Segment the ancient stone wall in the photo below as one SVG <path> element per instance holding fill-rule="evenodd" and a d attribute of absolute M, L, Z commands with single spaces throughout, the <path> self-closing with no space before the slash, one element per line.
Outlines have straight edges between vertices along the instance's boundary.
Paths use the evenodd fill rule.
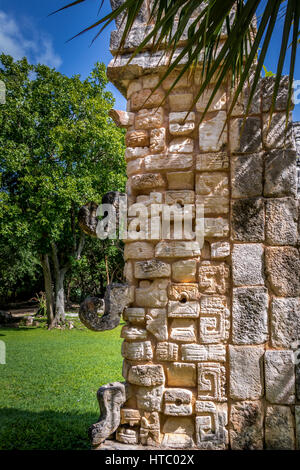
<path fill-rule="evenodd" d="M 300 373 L 295 374 L 295 351 L 300 335 L 300 265 L 299 252 L 296 150 L 291 123 L 285 128 L 287 97 L 287 77 L 283 78 L 272 121 L 268 127 L 273 78 L 262 79 L 242 133 L 243 120 L 247 101 L 247 89 L 226 125 L 226 119 L 231 97 L 229 85 L 225 80 L 204 121 L 200 123 L 211 89 L 200 99 L 186 117 L 199 87 L 200 72 L 182 77 L 164 102 L 165 95 L 178 71 L 153 92 L 168 62 L 161 51 L 152 56 L 147 49 L 127 65 L 129 54 L 146 32 L 147 7 L 125 46 L 124 54 L 112 61 L 108 69 L 109 77 L 125 95 L 128 101 L 127 112 L 116 112 L 115 118 L 121 126 L 126 127 L 126 155 L 128 179 L 129 220 L 134 217 L 129 208 L 135 203 L 173 205 L 204 205 L 204 245 L 200 250 L 194 231 L 186 231 L 181 240 L 172 240 L 158 232 L 155 240 L 149 240 L 147 230 L 141 230 L 138 240 L 125 239 L 125 275 L 128 283 L 135 288 L 134 300 L 124 313 L 126 324 L 122 330 L 123 375 L 130 389 L 130 397 L 121 409 L 121 423 L 115 436 L 118 442 L 175 448 L 194 447 L 201 449 L 293 449 L 300 446 L 300 390 Z M 116 52 L 121 35 L 119 29 L 112 34 L 112 53 Z M 193 230 L 197 221 L 195 209 L 191 214 Z"/>

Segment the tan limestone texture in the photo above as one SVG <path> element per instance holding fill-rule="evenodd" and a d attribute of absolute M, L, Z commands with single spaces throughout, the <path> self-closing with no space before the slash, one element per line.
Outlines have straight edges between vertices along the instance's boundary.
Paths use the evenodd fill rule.
<path fill-rule="evenodd" d="M 295 449 L 295 436 L 300 436 L 300 368 L 295 366 L 296 349 L 300 347 L 299 300 L 300 296 L 299 211 L 296 190 L 296 154 L 290 130 L 284 124 L 287 87 L 284 79 L 279 88 L 280 99 L 269 130 L 267 124 L 270 97 L 266 90 L 272 89 L 273 78 L 261 79 L 249 115 L 243 128 L 248 90 L 244 90 L 231 118 L 226 121 L 232 91 L 226 78 L 205 119 L 199 123 L 211 92 L 210 88 L 194 105 L 199 83 L 199 73 L 183 76 L 166 97 L 172 81 L 170 77 L 158 86 L 165 69 L 164 61 L 145 50 L 129 65 L 125 54 L 109 64 L 108 77 L 128 97 L 127 114 L 117 113 L 115 120 L 127 130 L 126 137 L 128 174 L 127 193 L 132 204 L 142 203 L 148 208 L 153 204 L 184 207 L 191 204 L 189 238 L 184 235 L 178 239 L 159 236 L 137 240 L 125 240 L 125 278 L 134 289 L 134 300 L 122 315 L 127 324 L 122 328 L 124 366 L 123 375 L 131 391 L 131 397 L 121 410 L 121 423 L 116 435 L 118 443 L 179 449 L 220 450 Z M 197 207 L 204 204 L 203 243 L 200 247 L 194 232 L 197 219 Z M 142 21 L 136 28 L 136 34 L 143 34 L 146 23 Z M 158 212 L 154 223 L 161 224 L 162 212 Z M 172 73 L 175 79 L 180 67 Z"/>

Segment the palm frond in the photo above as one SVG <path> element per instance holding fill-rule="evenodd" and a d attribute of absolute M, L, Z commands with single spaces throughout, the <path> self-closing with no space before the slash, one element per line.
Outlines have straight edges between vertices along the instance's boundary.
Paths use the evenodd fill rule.
<path fill-rule="evenodd" d="M 250 82 L 250 90 L 247 111 L 249 111 L 271 42 L 275 27 L 283 22 L 282 34 L 271 108 L 271 116 L 274 111 L 280 83 L 280 79 L 287 56 L 288 44 L 292 35 L 289 80 L 289 94 L 287 116 L 290 110 L 297 51 L 297 47 L 300 42 L 299 22 L 300 8 L 300 0 L 209 0 L 153 0 L 148 24 L 152 26 L 150 31 L 131 55 L 129 62 L 147 46 L 151 45 L 153 51 L 164 49 L 169 55 L 168 68 L 160 81 L 159 86 L 180 63 L 184 62 L 173 84 L 168 91 L 169 94 L 176 84 L 185 73 L 201 66 L 201 83 L 195 101 L 199 99 L 211 82 L 213 76 L 218 76 L 202 119 L 203 119 L 221 85 L 226 77 L 230 76 L 234 94 L 230 108 L 231 112 L 240 94 L 249 80 L 250 71 L 255 70 Z M 122 33 L 118 53 L 122 53 L 127 38 L 143 5 L 143 0 L 126 0 L 113 11 L 79 33 L 75 37 L 87 31 L 99 27 L 95 40 L 119 15 L 123 15 Z M 61 11 L 81 3 L 87 0 L 76 0 L 56 11 Z M 261 10 L 257 31 L 254 35 L 254 24 L 256 12 Z M 184 32 L 187 32 L 187 39 L 183 46 L 179 43 Z M 224 27 L 226 32 L 226 38 L 224 41 Z"/>

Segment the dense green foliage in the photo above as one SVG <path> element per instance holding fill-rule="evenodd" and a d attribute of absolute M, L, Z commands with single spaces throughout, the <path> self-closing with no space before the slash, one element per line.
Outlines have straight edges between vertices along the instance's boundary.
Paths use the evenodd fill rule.
<path fill-rule="evenodd" d="M 42 275 L 41 262 L 44 270 L 48 268 L 48 281 L 54 285 L 53 304 L 53 314 L 59 303 L 63 313 L 62 293 L 66 274 L 70 275 L 73 269 L 77 276 L 81 265 L 86 275 L 90 260 L 81 261 L 81 256 L 84 251 L 84 238 L 78 227 L 77 214 L 80 207 L 90 201 L 101 202 L 102 195 L 109 190 L 124 190 L 126 180 L 124 154 L 124 131 L 117 128 L 108 115 L 108 111 L 113 107 L 114 101 L 112 94 L 105 90 L 107 82 L 104 64 L 97 63 L 88 78 L 81 80 L 80 76 L 68 77 L 43 65 L 30 65 L 25 58 L 16 62 L 9 56 L 2 54 L 0 58 L 0 78 L 6 85 L 6 104 L 0 105 L 0 249 L 0 297 L 26 288 L 31 280 L 32 284 Z M 93 243 L 98 253 L 97 245 L 100 241 L 94 239 Z M 96 265 L 102 261 L 97 258 Z M 46 279 L 45 288 L 47 294 Z"/>
<path fill-rule="evenodd" d="M 86 329 L 78 330 L 54 330 L 48 331 L 42 328 L 0 329 L 0 339 L 6 343 L 7 355 L 7 365 L 0 365 L 0 449 L 40 449 L 51 450 L 88 449 L 90 444 L 87 434 L 88 427 L 98 419 L 99 411 L 96 394 L 99 387 L 111 381 L 123 380 L 121 374 L 122 369 L 120 327 L 114 330 L 97 333 L 91 332 Z"/>

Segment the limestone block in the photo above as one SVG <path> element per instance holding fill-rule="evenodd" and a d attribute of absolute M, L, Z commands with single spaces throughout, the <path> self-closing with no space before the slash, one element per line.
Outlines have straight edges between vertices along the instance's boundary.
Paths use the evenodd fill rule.
<path fill-rule="evenodd" d="M 180 342 L 188 343 L 195 342 L 196 340 L 196 326 L 193 320 L 178 319 L 174 320 L 173 320 L 171 324 L 171 328 L 170 339 L 173 340 Z"/>
<path fill-rule="evenodd" d="M 132 384 L 148 387 L 159 385 L 163 385 L 165 380 L 163 368 L 161 365 L 140 365 L 136 366 L 132 366 L 129 371 L 128 376 L 128 382 Z"/>
<path fill-rule="evenodd" d="M 158 341 L 164 341 L 168 339 L 167 316 L 166 309 L 161 309 L 153 308 L 148 311 L 146 318 L 146 326 L 147 330 L 155 336 Z"/>
<path fill-rule="evenodd" d="M 218 218 L 205 218 L 204 221 L 204 234 L 206 238 L 211 238 L 224 237 L 228 236 L 229 232 L 229 224 L 227 219 L 220 217 L 216 217 Z"/>
<path fill-rule="evenodd" d="M 263 287 L 249 287 L 247 288 L 237 288 L 233 289 L 233 298 L 232 317 L 233 321 L 232 328 L 232 338 L 234 344 L 261 344 L 267 341 L 268 337 L 268 300 L 267 289 Z"/>
<path fill-rule="evenodd" d="M 193 204 L 195 200 L 195 195 L 194 191 L 186 190 L 181 190 L 183 191 L 177 190 L 179 191 L 166 191 L 165 196 L 165 200 L 166 204 L 170 204 L 171 205 L 176 204 L 174 205 L 179 204 L 183 206 L 186 204 Z"/>
<path fill-rule="evenodd" d="M 179 138 L 175 138 L 170 142 L 169 147 L 169 152 L 174 153 L 192 153 L 194 148 L 194 144 L 193 139 L 186 137 L 177 137 Z"/>
<path fill-rule="evenodd" d="M 248 153 L 257 152 L 261 150 L 262 146 L 261 123 L 260 117 L 247 117 L 245 122 L 243 118 L 234 118 L 230 120 L 230 147 L 232 153 Z"/>
<path fill-rule="evenodd" d="M 152 129 L 159 128 L 162 126 L 164 117 L 163 108 L 160 108 L 156 109 L 142 109 L 136 114 L 135 119 L 135 129 Z"/>
<path fill-rule="evenodd" d="M 230 243 L 225 241 L 221 241 L 219 242 L 215 242 L 211 244 L 211 258 L 214 259 L 219 259 L 227 257 L 230 255 Z"/>
<path fill-rule="evenodd" d="M 168 447 L 176 449 L 181 448 L 190 448 L 194 446 L 193 438 L 195 427 L 192 418 L 184 417 L 171 417 L 166 420 L 163 426 L 163 430 L 164 436 L 162 443 L 162 447 Z"/>
<path fill-rule="evenodd" d="M 133 93 L 135 93 L 141 90 L 142 90 L 142 81 L 140 80 L 132 80 L 129 84 L 127 90 L 127 99 L 129 99 Z"/>
<path fill-rule="evenodd" d="M 166 145 L 166 132 L 165 128 L 162 127 L 158 129 L 152 129 L 150 132 L 150 149 L 151 153 L 157 153 L 164 152 Z"/>
<path fill-rule="evenodd" d="M 295 274 L 300 272 L 300 264 L 299 253 L 297 249 L 292 247 L 271 247 L 266 249 L 265 259 L 266 261 L 266 270 L 269 283 L 274 293 L 279 296 L 296 297 L 300 295 L 300 277 Z"/>
<path fill-rule="evenodd" d="M 149 281 L 141 281 L 139 288 L 136 288 L 136 302 L 139 306 L 143 307 L 154 308 L 160 308 L 166 306 L 168 300 L 167 293 L 168 280 L 164 279 L 157 279 L 151 282 Z"/>
<path fill-rule="evenodd" d="M 169 388 L 171 389 L 166 389 L 164 395 L 165 402 L 174 403 L 178 401 L 180 401 L 182 405 L 183 404 L 191 404 L 192 402 L 193 395 L 191 391 L 189 390 L 178 388 Z"/>
<path fill-rule="evenodd" d="M 265 155 L 265 175 L 264 196 L 275 197 L 296 196 L 297 192 L 297 186 L 296 177 L 297 179 L 296 163 L 297 153 L 293 150 L 272 150 Z"/>
<path fill-rule="evenodd" d="M 125 261 L 124 267 L 123 274 L 126 281 L 128 283 L 132 285 L 134 280 L 133 270 L 132 263 L 128 261 L 126 263 Z"/>
<path fill-rule="evenodd" d="M 206 261 L 203 261 L 199 267 L 199 285 L 200 291 L 204 294 L 214 294 L 216 293 L 221 294 L 225 294 L 228 289 L 229 271 L 229 267 L 226 263 Z"/>
<path fill-rule="evenodd" d="M 172 263 L 172 277 L 174 281 L 179 282 L 192 282 L 196 280 L 196 275 L 197 261 L 194 259 L 190 259 L 188 260 L 182 260 Z"/>
<path fill-rule="evenodd" d="M 131 105 L 131 110 L 134 111 L 139 110 L 142 108 L 157 108 L 161 105 L 163 100 L 165 96 L 163 91 L 158 89 L 158 90 L 153 91 L 150 89 L 143 89 L 132 94 L 130 101 Z"/>
<path fill-rule="evenodd" d="M 169 170 L 173 170 L 180 169 L 178 170 L 189 169 L 193 164 L 193 156 L 191 155 L 176 154 L 172 155 L 162 155 L 150 155 L 145 157 L 145 167 L 147 171 Z"/>
<path fill-rule="evenodd" d="M 221 152 L 223 153 L 211 153 L 201 154 L 196 156 L 196 170 L 201 171 L 208 171 L 227 170 L 229 167 L 229 158 L 226 152 Z"/>
<path fill-rule="evenodd" d="M 164 414 L 174 416 L 188 416 L 192 414 L 192 392 L 188 390 L 176 388 L 171 389 L 166 389 L 164 396 L 165 405 L 164 406 Z"/>
<path fill-rule="evenodd" d="M 160 174 L 153 173 L 149 173 L 147 174 L 135 175 L 131 177 L 131 183 L 132 189 L 136 191 L 145 190 L 149 190 L 153 189 L 162 188 L 165 186 L 165 182 L 163 176 Z"/>
<path fill-rule="evenodd" d="M 170 109 L 172 112 L 176 111 L 183 111 L 187 112 L 189 110 L 193 103 L 194 98 L 192 94 L 190 93 L 178 93 L 174 94 L 170 94 L 168 98 L 169 100 Z"/>
<path fill-rule="evenodd" d="M 126 169 L 128 178 L 129 177 L 134 174 L 140 173 L 142 171 L 143 165 L 143 159 L 141 158 L 140 158 L 127 162 Z"/>
<path fill-rule="evenodd" d="M 144 324 L 145 322 L 145 309 L 143 308 L 132 307 L 134 308 L 129 308 L 125 309 L 123 316 L 125 317 L 123 318 L 133 324 Z"/>
<path fill-rule="evenodd" d="M 123 128 L 127 128 L 133 125 L 134 123 L 134 113 L 130 113 L 125 111 L 112 109 L 109 111 L 109 115 L 113 120 L 117 126 Z"/>
<path fill-rule="evenodd" d="M 235 286 L 250 285 L 264 285 L 264 264 L 263 260 L 264 250 L 263 245 L 259 244 L 233 244 L 232 261 L 232 268 L 233 282 Z"/>
<path fill-rule="evenodd" d="M 275 111 L 281 111 L 286 112 L 288 104 L 289 76 L 282 76 L 280 82 L 280 84 L 278 92 L 275 103 Z M 269 112 L 271 108 L 273 97 L 275 81 L 275 77 L 265 77 L 262 81 L 262 93 L 263 91 L 262 108 L 263 112 Z M 293 93 L 292 96 L 293 99 Z"/>
<path fill-rule="evenodd" d="M 266 398 L 270 403 L 281 404 L 293 404 L 295 401 L 295 368 L 293 351 L 276 350 L 267 350 L 265 354 L 265 371 L 266 393 Z"/>
<path fill-rule="evenodd" d="M 230 318 L 230 313 L 227 307 L 226 296 L 202 296 L 200 300 L 200 342 L 203 344 L 211 344 L 224 342 L 229 338 Z"/>
<path fill-rule="evenodd" d="M 161 440 L 160 429 L 160 425 L 159 414 L 156 412 L 144 412 L 141 419 L 140 436 L 141 444 L 149 446 L 155 446 L 159 444 Z"/>
<path fill-rule="evenodd" d="M 128 428 L 124 426 L 120 426 L 117 430 L 116 435 L 116 441 L 124 443 L 133 445 L 138 443 L 138 430 L 136 429 Z"/>
<path fill-rule="evenodd" d="M 140 424 L 141 416 L 139 410 L 126 408 L 122 408 L 121 411 L 121 424 L 128 424 L 131 426 L 135 426 Z"/>
<path fill-rule="evenodd" d="M 231 167 L 232 197 L 234 198 L 239 198 L 259 196 L 262 195 L 263 189 L 263 153 L 253 153 L 250 155 L 242 155 L 231 158 Z"/>
<path fill-rule="evenodd" d="M 148 89 L 152 89 L 156 87 L 158 85 L 160 78 L 158 74 L 150 74 L 152 75 L 147 75 L 143 76 L 143 88 Z"/>
<path fill-rule="evenodd" d="M 131 131 L 126 133 L 125 141 L 127 147 L 144 147 L 149 146 L 149 135 L 147 131 L 141 130 L 134 130 L 136 131 Z"/>
<path fill-rule="evenodd" d="M 149 147 L 127 147 L 125 151 L 125 157 L 126 161 L 128 161 L 139 157 L 143 157 L 149 154 L 150 152 Z"/>
<path fill-rule="evenodd" d="M 296 433 L 296 438 L 297 444 L 296 449 L 299 450 L 300 450 L 300 406 L 296 406 L 295 409 L 295 415 Z"/>
<path fill-rule="evenodd" d="M 204 214 L 206 215 L 217 214 L 228 214 L 229 210 L 229 199 L 226 197 L 212 197 L 208 196 L 206 197 L 197 195 L 196 200 L 196 204 L 205 206 L 204 207 Z"/>
<path fill-rule="evenodd" d="M 187 114 L 187 112 L 179 112 L 175 113 L 169 113 L 169 131 L 171 135 L 178 136 L 183 136 L 191 134 L 195 128 L 195 113 L 192 112 Z"/>
<path fill-rule="evenodd" d="M 228 181 L 228 174 L 221 172 L 204 172 L 196 175 L 196 193 L 203 196 L 217 197 L 224 196 L 229 196 Z"/>
<path fill-rule="evenodd" d="M 297 220 L 298 216 L 297 211 L 297 203 L 295 199 L 289 198 L 284 198 L 280 199 L 270 199 L 266 201 L 266 240 L 271 245 L 296 245 L 298 237 Z"/>
<path fill-rule="evenodd" d="M 265 441 L 267 450 L 293 450 L 295 446 L 294 430 L 293 419 L 291 411 L 289 407 L 285 406 L 269 406 L 266 411 L 265 426 Z"/>
<path fill-rule="evenodd" d="M 200 124 L 199 129 L 199 147 L 201 152 L 218 152 L 223 149 L 226 145 L 227 141 L 227 132 L 223 130 L 226 120 L 226 111 L 220 111 L 211 115 L 212 116 L 207 115 L 204 121 Z"/>
<path fill-rule="evenodd" d="M 207 108 L 207 106 L 212 94 L 214 87 L 208 87 L 203 93 L 199 99 L 196 104 L 196 110 L 202 114 L 205 110 L 210 111 L 215 111 L 222 110 L 226 109 L 227 97 L 226 91 L 226 87 L 222 86 L 218 90 L 213 99 L 208 109 Z"/>
<path fill-rule="evenodd" d="M 206 363 L 202 363 L 198 364 L 198 400 L 211 400 L 221 402 L 226 400 L 226 368 L 219 363 L 210 362 Z"/>
<path fill-rule="evenodd" d="M 201 450 L 223 450 L 227 448 L 228 442 L 228 432 L 226 428 L 228 421 L 228 412 L 226 404 L 217 404 L 210 402 L 196 401 L 196 441 L 197 447 Z"/>
<path fill-rule="evenodd" d="M 127 380 L 128 374 L 130 367 L 130 366 L 129 362 L 125 359 L 123 359 L 122 370 L 122 376 L 123 376 L 125 380 Z"/>
<path fill-rule="evenodd" d="M 300 302 L 299 298 L 279 298 L 273 297 L 271 304 L 271 332 L 272 346 L 276 348 L 283 348 L 288 349 L 292 347 L 292 343 L 300 340 Z"/>
<path fill-rule="evenodd" d="M 185 72 L 174 86 L 174 89 L 181 88 L 186 88 L 192 85 L 192 80 L 189 74 Z M 169 74 L 162 83 L 163 88 L 168 91 L 174 83 L 174 82 L 178 77 L 178 73 L 179 72 L 175 71 Z"/>
<path fill-rule="evenodd" d="M 171 274 L 171 266 L 166 263 L 156 259 L 151 259 L 153 260 L 139 261 L 135 262 L 135 277 L 138 279 L 148 279 L 165 277 L 169 277 Z"/>
<path fill-rule="evenodd" d="M 181 349 L 182 355 L 182 360 L 185 361 L 198 362 L 205 361 L 209 361 L 224 362 L 226 359 L 226 349 L 225 345 L 221 344 L 200 345 L 196 344 L 185 344 L 187 345 L 182 345 Z"/>
<path fill-rule="evenodd" d="M 150 341 L 134 342 L 128 342 L 124 341 L 122 344 L 122 353 L 123 357 L 129 360 L 138 361 L 151 360 L 153 357 L 153 353 L 151 343 Z"/>
<path fill-rule="evenodd" d="M 187 258 L 196 256 L 200 256 L 201 251 L 198 242 L 176 241 L 161 241 L 156 245 L 155 250 L 155 256 L 162 258 Z"/>
<path fill-rule="evenodd" d="M 159 361 L 171 361 L 173 362 L 178 360 L 178 346 L 176 343 L 160 342 L 158 342 L 156 348 L 156 360 Z"/>
<path fill-rule="evenodd" d="M 121 338 L 123 338 L 127 341 L 129 341 L 142 340 L 147 339 L 147 331 L 144 329 L 139 327 L 133 326 L 123 326 L 122 330 L 121 331 Z"/>
<path fill-rule="evenodd" d="M 200 307 L 199 303 L 196 301 L 187 301 L 183 303 L 179 301 L 169 301 L 168 304 L 168 317 L 173 318 L 197 318 L 199 317 Z"/>
<path fill-rule="evenodd" d="M 183 284 L 169 284 L 168 293 L 169 299 L 179 301 L 174 303 L 173 307 L 177 310 L 175 303 L 179 304 L 183 307 L 189 303 L 193 304 L 188 308 L 194 309 L 193 305 L 196 303 L 189 301 L 199 300 L 199 293 L 198 284 L 189 284 L 185 283 Z M 198 310 L 196 306 L 196 310 Z"/>
<path fill-rule="evenodd" d="M 286 112 L 281 113 L 274 113 L 270 125 L 269 122 L 270 117 L 268 113 L 263 115 L 263 142 L 266 149 L 275 149 L 290 148 L 294 148 L 294 144 L 292 132 L 292 124 L 291 126 L 292 117 L 286 129 Z"/>
<path fill-rule="evenodd" d="M 264 352 L 264 348 L 261 346 L 229 346 L 230 368 L 230 395 L 232 399 L 241 400 L 254 400 L 259 399 L 263 396 L 262 373 L 262 360 Z"/>
<path fill-rule="evenodd" d="M 232 116 L 244 116 L 247 112 L 248 103 L 249 99 L 249 95 L 251 90 L 251 85 L 246 84 L 246 85 L 238 98 L 236 103 L 232 111 Z M 250 104 L 249 115 L 257 114 L 261 114 L 261 83 L 259 82 L 256 88 L 251 105 Z M 231 94 L 229 105 L 230 107 L 236 90 L 234 89 Z"/>
<path fill-rule="evenodd" d="M 167 173 L 168 188 L 173 190 L 174 189 L 194 189 L 194 173 L 193 171 L 189 171 L 185 172 L 177 171 L 179 172 L 175 172 Z"/>
<path fill-rule="evenodd" d="M 133 242 L 131 243 L 125 244 L 125 248 L 124 253 L 125 260 L 132 259 L 149 259 L 154 257 L 154 245 L 148 242 Z"/>
<path fill-rule="evenodd" d="M 178 363 L 174 362 L 169 364 L 166 369 L 167 381 L 168 386 L 183 387 L 196 387 L 196 368 L 195 364 Z"/>
<path fill-rule="evenodd" d="M 264 434 L 263 426 L 264 412 L 261 401 L 244 401 L 232 405 L 231 408 L 230 421 L 231 425 L 230 434 L 231 450 L 263 450 Z"/>
<path fill-rule="evenodd" d="M 232 202 L 231 220 L 232 224 L 232 238 L 234 241 L 255 242 L 260 242 L 264 241 L 265 233 L 265 225 L 264 202 L 263 198 L 248 198 L 237 200 Z"/>
<path fill-rule="evenodd" d="M 162 401 L 164 386 L 160 385 L 161 386 L 147 387 L 142 386 L 136 387 L 136 393 L 137 405 L 138 409 L 147 411 L 152 412 L 161 411 Z"/>

